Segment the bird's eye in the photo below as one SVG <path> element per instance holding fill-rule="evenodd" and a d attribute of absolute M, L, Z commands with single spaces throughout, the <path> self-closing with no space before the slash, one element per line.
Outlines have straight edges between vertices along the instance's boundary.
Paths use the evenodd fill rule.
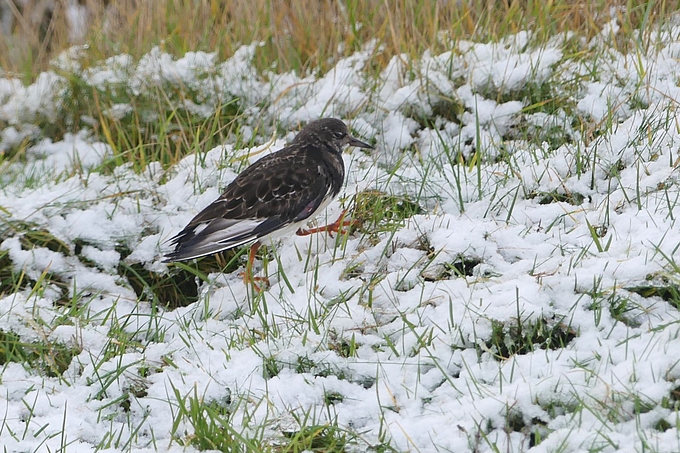
<path fill-rule="evenodd" d="M 345 134 L 344 133 L 339 131 L 334 131 L 333 134 L 336 138 L 340 139 L 344 137 Z"/>

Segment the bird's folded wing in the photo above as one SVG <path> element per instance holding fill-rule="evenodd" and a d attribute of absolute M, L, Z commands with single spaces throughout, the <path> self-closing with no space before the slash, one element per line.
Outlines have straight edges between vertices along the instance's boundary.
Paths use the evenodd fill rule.
<path fill-rule="evenodd" d="M 165 256 L 166 261 L 180 261 L 194 258 L 243 245 L 261 238 L 294 223 L 303 221 L 313 214 L 324 202 L 328 195 L 328 171 L 325 166 L 307 161 L 306 156 L 283 157 L 242 173 L 229 185 L 221 196 L 197 215 L 179 234 L 169 241 L 176 246 L 175 251 Z"/>

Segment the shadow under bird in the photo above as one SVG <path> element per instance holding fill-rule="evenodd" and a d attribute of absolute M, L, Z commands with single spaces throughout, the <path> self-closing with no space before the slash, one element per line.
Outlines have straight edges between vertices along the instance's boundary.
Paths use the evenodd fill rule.
<path fill-rule="evenodd" d="M 221 196 L 192 219 L 186 227 L 170 240 L 170 244 L 175 246 L 174 251 L 166 255 L 164 262 L 171 262 L 188 260 L 230 249 L 254 242 L 250 249 L 247 267 L 244 276 L 244 282 L 254 284 L 254 280 L 266 280 L 266 278 L 252 278 L 252 267 L 257 251 L 265 239 L 297 230 L 295 234 L 304 235 L 323 231 L 336 232 L 352 223 L 344 221 L 345 212 L 332 224 L 307 230 L 300 228 L 324 209 L 338 194 L 344 182 L 345 173 L 342 151 L 346 145 L 372 149 L 372 146 L 351 136 L 347 125 L 339 119 L 327 118 L 311 122 L 300 131 L 289 145 L 278 151 L 260 159 L 241 172 L 226 188 Z"/>

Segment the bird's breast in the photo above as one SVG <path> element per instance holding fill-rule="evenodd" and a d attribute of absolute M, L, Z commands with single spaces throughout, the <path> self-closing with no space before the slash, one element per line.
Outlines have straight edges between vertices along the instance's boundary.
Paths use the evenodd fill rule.
<path fill-rule="evenodd" d="M 345 172 L 342 156 L 336 153 L 329 152 L 324 160 L 325 168 L 324 170 L 319 165 L 319 172 L 323 174 L 327 172 L 330 177 L 329 193 L 334 197 L 339 192 L 344 182 Z"/>

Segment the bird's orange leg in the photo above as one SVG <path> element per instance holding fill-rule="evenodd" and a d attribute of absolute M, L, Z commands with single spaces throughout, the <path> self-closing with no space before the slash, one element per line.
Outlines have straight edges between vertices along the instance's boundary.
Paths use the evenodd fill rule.
<path fill-rule="evenodd" d="M 344 227 L 350 227 L 355 226 L 359 224 L 359 220 L 345 220 L 347 210 L 343 210 L 343 211 L 336 221 L 332 223 L 325 226 L 308 229 L 303 229 L 301 228 L 297 230 L 296 235 L 303 236 L 321 232 L 327 232 L 332 238 L 333 234 L 331 233 L 337 233 L 344 234 L 345 232 Z"/>
<path fill-rule="evenodd" d="M 262 291 L 262 289 L 256 282 L 260 281 L 264 282 L 266 286 L 269 286 L 269 281 L 267 277 L 257 277 L 253 276 L 252 269 L 255 258 L 258 251 L 261 245 L 258 241 L 252 245 L 249 252 L 248 260 L 245 271 L 241 275 L 243 279 L 245 285 L 252 284 L 253 288 L 258 292 Z"/>

